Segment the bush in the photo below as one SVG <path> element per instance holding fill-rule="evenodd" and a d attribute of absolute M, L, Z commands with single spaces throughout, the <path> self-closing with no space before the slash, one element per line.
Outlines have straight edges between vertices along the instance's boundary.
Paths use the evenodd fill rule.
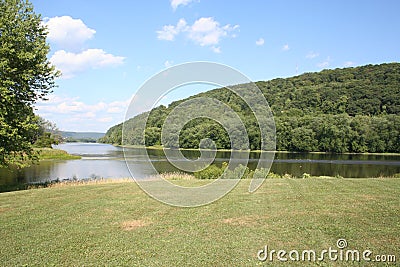
<path fill-rule="evenodd" d="M 264 168 L 260 168 L 262 169 L 256 169 L 253 174 L 251 178 L 260 179 L 267 178 L 269 174 L 268 170 Z M 271 174 L 273 174 L 272 172 Z"/>
<path fill-rule="evenodd" d="M 220 168 L 215 165 L 211 165 L 205 169 L 194 173 L 195 178 L 200 179 L 218 179 L 223 173 L 224 169 Z"/>
<path fill-rule="evenodd" d="M 233 170 L 231 170 L 227 169 L 224 174 L 223 177 L 223 178 L 228 179 L 244 179 L 249 178 L 250 174 L 250 171 L 248 167 L 241 164 L 240 164 Z M 240 174 L 243 173 L 242 175 Z"/>
<path fill-rule="evenodd" d="M 267 176 L 267 178 L 272 179 L 277 179 L 282 178 L 282 176 L 278 174 L 272 173 L 274 172 L 269 172 Z"/>

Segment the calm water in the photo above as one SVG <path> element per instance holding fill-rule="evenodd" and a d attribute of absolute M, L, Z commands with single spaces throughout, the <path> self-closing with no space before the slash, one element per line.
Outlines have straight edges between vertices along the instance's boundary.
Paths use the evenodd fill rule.
<path fill-rule="evenodd" d="M 122 148 L 104 144 L 82 143 L 67 143 L 55 146 L 72 154 L 83 156 L 81 160 L 56 160 L 42 161 L 38 164 L 21 170 L 0 169 L 0 185 L 9 184 L 39 182 L 58 179 L 109 178 L 118 178 L 131 177 L 125 161 Z M 297 176 L 307 173 L 317 176 L 325 175 L 330 176 L 340 175 L 344 177 L 373 177 L 393 175 L 400 172 L 400 155 L 347 155 L 325 154 L 293 153 L 276 153 L 274 162 L 271 169 L 273 173 L 283 174 L 287 173 Z M 152 170 L 145 164 L 144 149 L 127 149 L 129 164 L 131 168 L 135 168 L 135 172 L 144 177 L 152 174 Z M 177 170 L 168 162 L 161 150 L 147 150 L 152 163 L 159 172 L 169 172 Z M 230 152 L 218 152 L 215 163 L 229 162 Z M 260 153 L 255 152 L 250 154 L 249 168 L 255 168 Z M 184 156 L 195 159 L 201 154 L 195 151 L 183 151 Z"/>

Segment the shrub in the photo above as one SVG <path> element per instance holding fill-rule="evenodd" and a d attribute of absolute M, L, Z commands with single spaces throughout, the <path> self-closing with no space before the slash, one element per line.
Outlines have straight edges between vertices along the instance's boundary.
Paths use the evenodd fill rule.
<path fill-rule="evenodd" d="M 282 176 L 278 174 L 272 173 L 274 172 L 269 172 L 267 176 L 267 178 L 272 179 L 277 179 L 282 178 Z"/>
<path fill-rule="evenodd" d="M 259 179 L 267 178 L 269 174 L 268 170 L 264 168 L 260 168 L 262 169 L 257 169 L 255 170 L 253 176 L 252 174 L 252 178 Z M 273 174 L 272 172 L 271 174 Z"/>
<path fill-rule="evenodd" d="M 218 167 L 215 165 L 211 165 L 205 169 L 194 173 L 195 178 L 200 179 L 217 179 L 222 175 L 224 170 L 223 169 Z"/>
<path fill-rule="evenodd" d="M 250 178 L 252 174 L 248 167 L 241 164 L 240 164 L 233 170 L 231 170 L 227 169 L 223 175 L 223 178 L 226 179 L 243 179 Z"/>

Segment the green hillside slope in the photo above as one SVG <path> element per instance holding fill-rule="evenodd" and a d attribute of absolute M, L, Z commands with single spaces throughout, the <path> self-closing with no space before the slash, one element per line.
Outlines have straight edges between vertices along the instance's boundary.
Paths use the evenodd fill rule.
<path fill-rule="evenodd" d="M 95 142 L 100 138 L 104 137 L 105 134 L 104 133 L 94 132 L 76 132 L 64 131 L 60 131 L 61 136 L 68 142 Z"/>
<path fill-rule="evenodd" d="M 392 63 L 377 65 L 369 65 L 353 68 L 326 70 L 316 73 L 307 73 L 290 78 L 256 82 L 266 98 L 273 112 L 276 125 L 277 141 L 277 150 L 302 151 L 349 152 L 400 152 L 400 63 Z M 208 119 L 197 119 L 186 124 L 179 134 L 180 147 L 187 148 L 197 148 L 201 139 L 208 137 L 214 140 L 218 148 L 231 149 L 229 139 L 225 130 L 218 124 Z M 145 141 L 140 138 L 141 134 L 135 130 L 135 125 L 144 118 L 145 113 L 126 121 L 130 131 L 124 133 L 125 143 L 135 145 L 160 145 L 161 128 L 166 117 L 172 109 L 187 99 L 171 103 L 168 107 L 160 106 L 151 111 L 147 123 Z M 189 97 L 189 99 L 201 96 L 215 98 L 225 103 L 238 113 L 245 125 L 249 136 L 251 149 L 260 149 L 260 136 L 257 123 L 249 107 L 237 95 L 224 87 Z M 107 143 L 122 144 L 122 123 L 109 129 L 101 141 Z M 246 90 L 246 84 L 235 85 L 242 90 Z"/>

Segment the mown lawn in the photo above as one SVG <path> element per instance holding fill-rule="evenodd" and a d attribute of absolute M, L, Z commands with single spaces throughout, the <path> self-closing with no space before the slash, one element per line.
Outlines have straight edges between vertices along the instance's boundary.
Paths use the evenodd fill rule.
<path fill-rule="evenodd" d="M 396 255 L 397 263 L 388 264 L 392 266 L 400 263 L 400 179 L 312 179 L 269 179 L 253 195 L 247 192 L 248 180 L 241 181 L 233 191 L 223 198 L 209 205 L 197 208 L 177 208 L 160 203 L 149 197 L 132 182 L 120 182 L 80 185 L 70 185 L 4 193 L 0 193 L 0 266 L 174 266 L 269 266 L 273 265 L 292 266 L 300 265 L 337 266 L 350 266 L 350 262 L 293 262 L 279 263 L 275 257 L 274 262 L 259 262 L 256 253 L 266 245 L 271 249 L 298 250 L 312 249 L 318 251 L 331 247 L 335 249 L 337 239 L 342 238 L 347 240 L 349 249 L 371 250 L 373 255 L 382 254 Z M 182 184 L 202 184 L 208 181 L 191 180 L 178 182 Z M 378 266 L 370 263 L 361 262 L 352 264 L 359 266 Z"/>

